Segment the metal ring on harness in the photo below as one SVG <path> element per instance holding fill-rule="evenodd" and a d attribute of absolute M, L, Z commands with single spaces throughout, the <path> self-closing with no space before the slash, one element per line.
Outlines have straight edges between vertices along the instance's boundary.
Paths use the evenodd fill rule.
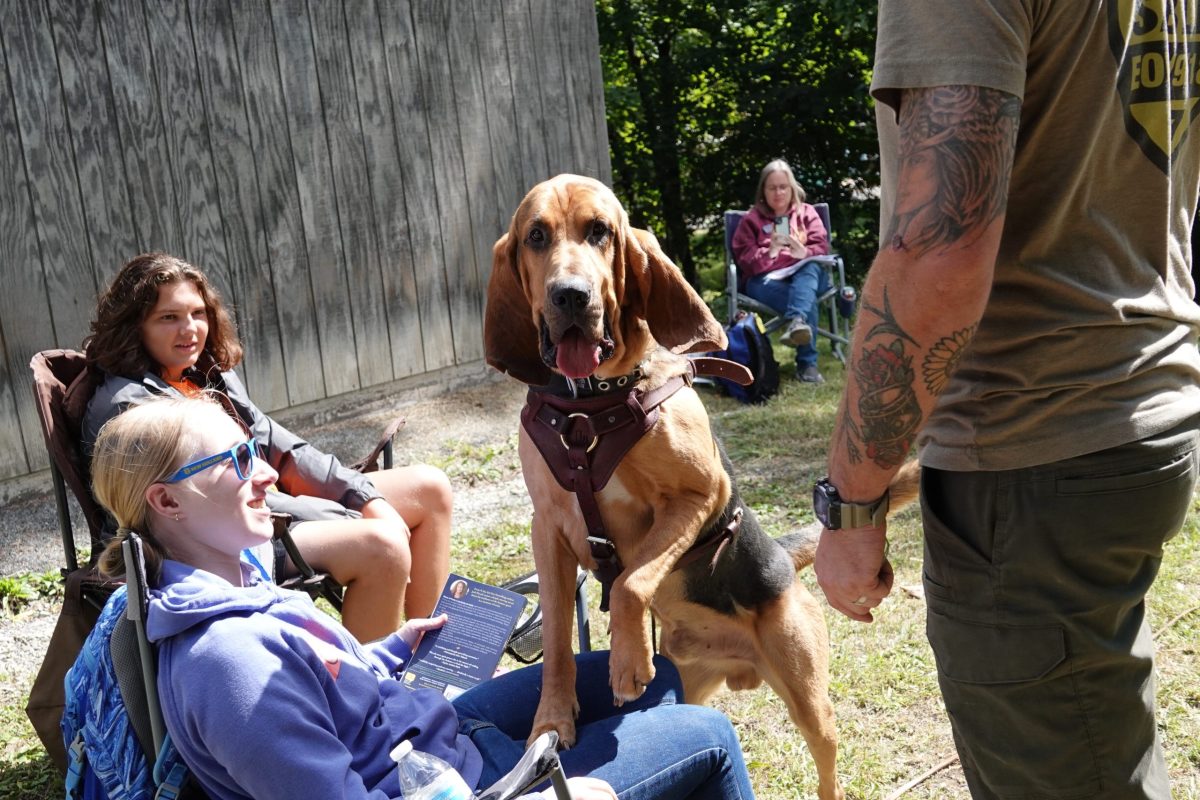
<path fill-rule="evenodd" d="M 595 435 L 585 451 L 589 453 L 597 446 L 599 440 L 599 436 Z M 560 439 L 565 449 L 569 450 L 571 446 L 568 443 L 566 439 L 566 433 L 560 435 Z M 588 418 L 588 414 L 577 412 L 568 414 L 568 418 L 581 417 Z"/>

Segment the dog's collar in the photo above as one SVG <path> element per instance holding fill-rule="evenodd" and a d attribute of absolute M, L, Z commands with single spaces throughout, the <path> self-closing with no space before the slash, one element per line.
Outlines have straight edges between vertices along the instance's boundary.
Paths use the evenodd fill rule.
<path fill-rule="evenodd" d="M 595 397 L 610 394 L 630 392 L 645 376 L 641 364 L 631 372 L 625 375 L 604 378 L 590 376 L 573 380 L 555 372 L 549 383 L 541 387 L 536 387 L 534 391 L 543 392 L 562 397 L 567 397 L 575 399 Z"/>
<path fill-rule="evenodd" d="M 618 394 L 626 394 L 634 390 L 645 376 L 644 362 L 629 373 L 619 376 L 603 378 L 592 376 L 576 379 L 571 379 L 555 372 L 549 383 L 539 387 L 531 387 L 530 391 L 579 400 Z M 695 376 L 713 376 L 727 379 L 744 386 L 752 383 L 752 375 L 746 367 L 730 360 L 708 356 L 693 356 L 688 359 L 682 378 L 689 386 Z"/>

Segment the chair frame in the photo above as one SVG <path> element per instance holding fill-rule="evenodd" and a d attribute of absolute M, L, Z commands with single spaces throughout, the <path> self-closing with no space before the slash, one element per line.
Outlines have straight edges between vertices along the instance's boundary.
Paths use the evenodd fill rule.
<path fill-rule="evenodd" d="M 502 588 L 524 595 L 538 595 L 539 601 L 524 620 L 517 625 L 506 646 L 506 653 L 522 664 L 533 664 L 542 657 L 540 648 L 537 656 L 529 658 L 519 652 L 518 642 L 531 631 L 541 626 L 542 620 L 539 574 L 535 571 L 504 584 Z M 587 604 L 587 596 L 584 586 L 589 573 L 582 569 L 577 569 L 575 599 L 575 610 L 578 629 L 579 653 L 591 651 L 590 627 Z"/>
<path fill-rule="evenodd" d="M 850 319 L 841 314 L 838 307 L 839 295 L 846 286 L 844 259 L 833 251 L 827 255 L 815 256 L 805 259 L 803 263 L 818 263 L 830 278 L 830 288 L 818 294 L 817 303 L 825 318 L 827 327 L 817 326 L 816 335 L 829 339 L 834 357 L 844 366 L 846 362 L 845 348 L 850 342 Z M 726 294 L 729 322 L 734 321 L 741 310 L 755 312 L 763 318 L 765 331 L 770 334 L 780 329 L 786 321 L 782 313 L 740 291 L 738 269 L 732 249 L 733 236 L 741 220 L 749 212 L 745 210 L 728 209 L 723 212 L 726 262 Z M 817 203 L 812 206 L 820 216 L 832 243 L 832 232 L 828 203 Z"/>

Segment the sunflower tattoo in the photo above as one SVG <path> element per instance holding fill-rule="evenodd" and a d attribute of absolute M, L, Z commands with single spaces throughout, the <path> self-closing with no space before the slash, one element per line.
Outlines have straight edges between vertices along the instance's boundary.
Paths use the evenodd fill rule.
<path fill-rule="evenodd" d="M 976 326 L 971 326 L 942 339 L 933 346 L 923 361 L 922 371 L 927 390 L 936 397 L 943 392 L 963 353 L 973 337 Z"/>

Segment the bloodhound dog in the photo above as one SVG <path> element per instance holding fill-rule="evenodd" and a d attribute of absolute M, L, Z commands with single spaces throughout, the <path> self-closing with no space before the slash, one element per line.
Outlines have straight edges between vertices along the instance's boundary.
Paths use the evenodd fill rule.
<path fill-rule="evenodd" d="M 622 567 L 610 591 L 610 683 L 616 704 L 637 698 L 654 676 L 649 609 L 661 623 L 661 651 L 679 667 L 687 701 L 702 704 L 724 684 L 733 689 L 751 689 L 766 681 L 785 702 L 817 765 L 822 800 L 843 798 L 836 771 L 837 739 L 828 688 L 828 639 L 821 607 L 795 574 L 812 561 L 820 526 L 777 540 L 766 536 L 738 497 L 728 463 L 712 433 L 705 407 L 689 382 L 660 404 L 657 421 L 625 453 L 594 500 Z M 533 187 L 517 208 L 508 231 L 495 243 L 484 327 L 487 363 L 532 387 L 530 397 L 551 385 L 635 386 L 638 393 L 650 393 L 689 370 L 684 353 L 724 349 L 727 341 L 722 327 L 648 232 L 631 228 L 625 211 L 608 187 L 588 177 L 561 175 Z M 567 746 L 574 742 L 577 706 L 571 632 L 575 567 L 598 568 L 580 499 L 563 487 L 523 424 L 518 445 L 524 477 L 533 504 L 532 541 L 543 612 L 544 676 L 532 737 L 553 729 Z M 684 556 L 703 535 L 741 516 L 733 538 L 690 562 Z"/>

